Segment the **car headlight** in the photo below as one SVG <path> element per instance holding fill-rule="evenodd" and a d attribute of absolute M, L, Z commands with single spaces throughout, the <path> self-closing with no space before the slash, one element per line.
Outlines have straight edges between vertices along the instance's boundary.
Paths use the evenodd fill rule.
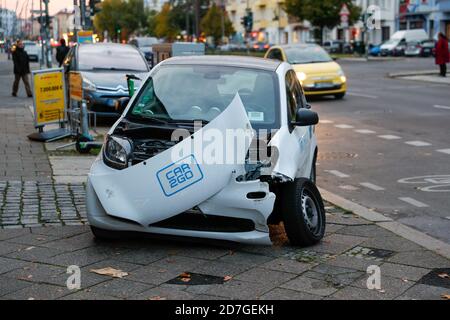
<path fill-rule="evenodd" d="M 83 85 L 82 83 L 83 90 L 88 91 L 96 91 L 97 89 L 96 85 L 91 81 L 88 79 L 83 77 Z"/>
<path fill-rule="evenodd" d="M 296 72 L 297 77 L 300 82 L 302 82 L 306 80 L 307 76 L 304 72 Z"/>
<path fill-rule="evenodd" d="M 341 82 L 345 83 L 347 79 L 346 78 L 345 74 L 341 68 L 338 72 L 338 76 L 340 77 Z"/>
<path fill-rule="evenodd" d="M 123 169 L 128 167 L 128 163 L 132 152 L 132 142 L 128 139 L 115 136 L 109 136 L 106 138 L 106 142 L 103 149 L 103 158 L 106 164 L 111 167 L 118 169 Z"/>

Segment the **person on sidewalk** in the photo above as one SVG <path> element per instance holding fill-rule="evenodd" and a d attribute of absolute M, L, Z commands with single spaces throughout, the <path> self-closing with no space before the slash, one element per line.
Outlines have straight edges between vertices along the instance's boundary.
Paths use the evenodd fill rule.
<path fill-rule="evenodd" d="M 64 61 L 64 60 L 70 49 L 69 48 L 66 44 L 66 43 L 65 39 L 61 39 L 60 42 L 60 46 L 57 48 L 56 59 L 59 64 L 59 67 L 61 67 Z"/>
<path fill-rule="evenodd" d="M 25 87 L 28 97 L 32 97 L 32 91 L 30 85 L 28 75 L 29 77 L 30 72 L 29 57 L 27 53 L 24 49 L 24 45 L 22 41 L 18 40 L 15 45 L 12 49 L 12 55 L 14 66 L 14 73 L 15 77 L 12 90 L 12 95 L 16 98 L 21 78 L 24 83 Z"/>
<path fill-rule="evenodd" d="M 435 55 L 436 64 L 440 66 L 440 76 L 445 77 L 447 72 L 447 68 L 446 64 L 450 62 L 450 55 L 449 51 L 448 40 L 446 36 L 442 33 L 439 33 L 439 39 L 436 45 L 436 57 Z"/>

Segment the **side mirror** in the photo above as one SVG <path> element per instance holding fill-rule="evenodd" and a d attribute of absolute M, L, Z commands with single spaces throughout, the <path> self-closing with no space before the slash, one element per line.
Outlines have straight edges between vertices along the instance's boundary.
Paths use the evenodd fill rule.
<path fill-rule="evenodd" d="M 130 98 L 128 97 L 122 97 L 115 101 L 115 105 L 114 107 L 117 112 L 121 114 L 123 113 L 127 106 L 130 100 Z"/>
<path fill-rule="evenodd" d="M 296 115 L 296 119 L 293 123 L 293 125 L 301 127 L 310 126 L 315 125 L 319 123 L 319 117 L 317 113 L 311 110 L 303 108 L 299 108 L 297 111 Z"/>

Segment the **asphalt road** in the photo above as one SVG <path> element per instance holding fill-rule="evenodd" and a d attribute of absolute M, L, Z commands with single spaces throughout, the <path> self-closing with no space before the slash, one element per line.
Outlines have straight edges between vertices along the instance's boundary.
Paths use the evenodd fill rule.
<path fill-rule="evenodd" d="M 319 112 L 321 123 L 318 127 L 319 152 L 318 183 L 322 188 L 367 207 L 430 235 L 450 243 L 450 86 L 386 78 L 387 73 L 391 72 L 434 69 L 433 59 L 422 59 L 418 58 L 399 61 L 379 62 L 341 62 L 349 80 L 348 96 L 342 102 L 331 99 L 317 99 L 311 101 L 313 108 Z"/>

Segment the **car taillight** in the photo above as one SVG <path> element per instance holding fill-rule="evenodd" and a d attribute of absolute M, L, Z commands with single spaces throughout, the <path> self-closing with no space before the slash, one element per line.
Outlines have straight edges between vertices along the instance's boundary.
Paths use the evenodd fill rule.
<path fill-rule="evenodd" d="M 253 47 L 254 49 L 258 49 L 258 45 L 253 45 Z"/>
<path fill-rule="evenodd" d="M 267 44 L 263 46 L 265 47 L 263 48 L 268 49 L 269 47 L 269 45 Z"/>

